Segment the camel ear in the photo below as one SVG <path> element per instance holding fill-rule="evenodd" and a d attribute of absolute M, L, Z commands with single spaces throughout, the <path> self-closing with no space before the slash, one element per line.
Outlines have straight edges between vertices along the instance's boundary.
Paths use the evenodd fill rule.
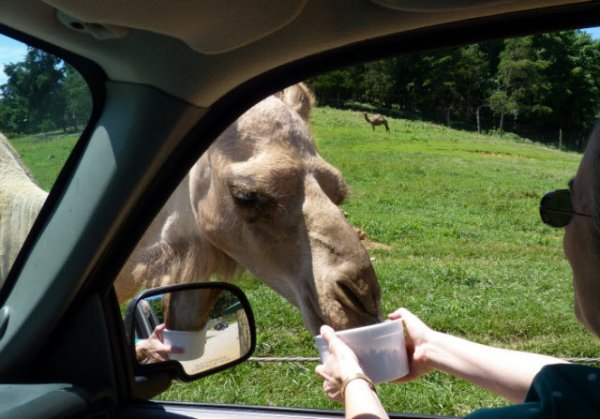
<path fill-rule="evenodd" d="M 303 83 L 298 83 L 287 88 L 282 91 L 275 94 L 275 96 L 279 98 L 287 105 L 297 112 L 305 122 L 308 122 L 312 108 L 316 102 L 315 94 Z"/>
<path fill-rule="evenodd" d="M 161 231 L 161 240 L 169 244 L 176 243 L 180 241 L 181 237 L 185 237 L 185 229 L 182 225 L 181 219 L 180 215 L 178 211 L 173 211 L 167 218 L 163 227 Z"/>
<path fill-rule="evenodd" d="M 211 187 L 212 171 L 212 166 L 210 156 L 209 158 L 210 151 L 203 154 L 196 164 L 192 168 L 189 174 L 189 179 L 184 180 L 188 185 L 188 193 L 191 198 L 191 202 L 197 203 L 198 202 L 205 199 Z M 195 205 L 191 207 L 194 212 L 196 210 Z"/>

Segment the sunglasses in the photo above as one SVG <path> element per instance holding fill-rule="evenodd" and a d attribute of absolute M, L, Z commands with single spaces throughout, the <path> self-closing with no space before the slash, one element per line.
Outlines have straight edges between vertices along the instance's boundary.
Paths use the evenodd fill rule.
<path fill-rule="evenodd" d="M 573 210 L 571 198 L 571 193 L 569 189 L 560 189 L 548 193 L 541 199 L 540 206 L 540 215 L 543 222 L 549 226 L 557 228 L 564 227 L 569 224 L 571 218 L 575 215 L 579 216 L 592 217 L 591 215 L 578 213 Z"/>

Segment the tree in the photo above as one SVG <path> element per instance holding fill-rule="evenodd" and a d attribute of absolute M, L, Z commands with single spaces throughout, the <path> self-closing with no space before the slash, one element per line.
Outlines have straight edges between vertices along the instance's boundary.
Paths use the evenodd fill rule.
<path fill-rule="evenodd" d="M 521 116 L 526 117 L 537 116 L 551 112 L 551 108 L 545 105 L 542 99 L 545 92 L 549 90 L 549 84 L 543 71 L 549 66 L 549 62 L 536 54 L 532 35 L 525 37 L 506 40 L 504 49 L 500 54 L 500 59 L 496 79 L 498 88 L 490 97 L 490 106 L 494 112 L 500 116 L 498 129 L 502 132 L 504 128 L 504 118 L 506 114 L 512 114 L 516 127 L 517 119 Z"/>
<path fill-rule="evenodd" d="M 481 132 L 480 110 L 485 106 L 489 106 L 488 100 L 492 86 L 489 58 L 480 44 L 474 44 L 460 49 L 460 58 L 455 69 L 455 77 L 457 81 L 457 88 L 461 95 L 461 99 L 455 106 L 460 109 L 462 116 L 465 121 L 470 121 L 475 117 L 478 132 Z"/>
<path fill-rule="evenodd" d="M 91 108 L 92 104 L 90 91 L 86 83 L 79 73 L 71 66 L 65 63 L 65 79 L 63 85 L 65 93 L 66 104 L 65 111 L 66 113 L 65 118 L 72 127 L 77 130 L 78 125 L 85 125 L 91 113 Z"/>
<path fill-rule="evenodd" d="M 64 70 L 61 59 L 29 46 L 24 62 L 7 64 L 4 71 L 8 77 L 7 83 L 2 86 L 2 93 L 5 110 L 9 109 L 7 116 L 2 118 L 11 130 L 28 133 L 59 128 L 66 129 L 64 117 L 65 103 L 65 98 L 62 86 L 64 78 Z"/>
<path fill-rule="evenodd" d="M 426 76 L 422 82 L 422 88 L 425 90 L 421 107 L 426 111 L 424 112 L 431 115 L 436 119 L 443 119 L 449 125 L 451 111 L 455 109 L 456 104 L 461 100 L 461 94 L 457 88 L 457 81 L 453 74 L 459 60 L 460 54 L 459 49 L 454 49 L 425 56 L 424 61 L 428 67 L 428 71 Z"/>
<path fill-rule="evenodd" d="M 315 93 L 321 103 L 339 104 L 349 100 L 353 100 L 361 93 L 359 89 L 363 70 L 363 66 L 357 66 L 339 70 L 333 71 L 313 78 L 308 80 L 308 84 Z"/>
<path fill-rule="evenodd" d="M 422 79 L 426 72 L 423 56 L 412 56 L 408 57 L 403 56 L 393 58 L 383 61 L 386 65 L 380 65 L 379 68 L 386 73 L 384 81 L 385 88 L 388 89 L 386 102 L 395 104 L 406 115 L 413 117 L 418 117 L 422 116 L 421 101 L 423 92 Z M 365 89 L 369 79 L 363 77 L 363 89 Z M 374 70 L 373 66 L 370 70 Z"/>
<path fill-rule="evenodd" d="M 600 104 L 599 94 L 598 73 L 600 69 L 600 51 L 598 42 L 593 42 L 588 34 L 577 31 L 565 31 L 556 33 L 540 35 L 534 38 L 535 45 L 541 57 L 551 63 L 546 71 L 549 88 L 544 101 L 553 111 L 544 118 L 539 118 L 536 124 L 551 127 L 554 131 L 563 130 L 574 133 L 576 138 L 587 134 L 592 127 Z"/>
<path fill-rule="evenodd" d="M 29 47 L 23 61 L 6 65 L 5 70 L 8 77 L 8 82 L 0 87 L 0 130 L 7 132 L 20 133 L 46 132 L 60 128 L 66 131 L 68 126 L 77 129 L 78 125 L 85 124 L 91 112 L 91 99 L 88 87 L 82 77 L 75 69 L 58 58 L 35 48 Z"/>
<path fill-rule="evenodd" d="M 362 95 L 361 100 L 371 103 L 377 106 L 390 107 L 395 98 L 394 92 L 393 67 L 393 62 L 390 60 L 382 60 L 365 65 L 362 75 L 361 87 Z"/>
<path fill-rule="evenodd" d="M 489 106 L 494 112 L 500 116 L 499 118 L 498 129 L 501 134 L 504 132 L 504 119 L 505 115 L 510 114 L 517 114 L 518 110 L 518 105 L 513 98 L 508 95 L 506 91 L 502 90 L 495 90 L 491 95 L 488 100 Z"/>

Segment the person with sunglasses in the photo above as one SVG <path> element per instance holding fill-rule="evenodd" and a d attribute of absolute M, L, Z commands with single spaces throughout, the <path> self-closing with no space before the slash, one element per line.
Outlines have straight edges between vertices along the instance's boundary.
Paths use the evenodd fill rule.
<path fill-rule="evenodd" d="M 569 364 L 563 360 L 545 355 L 497 348 L 480 344 L 433 330 L 407 309 L 400 308 L 387 316 L 391 319 L 403 319 L 411 371 L 398 382 L 410 381 L 431 371 L 438 370 L 448 373 L 491 391 L 516 403 L 505 407 L 479 409 L 466 417 L 471 419 L 490 418 L 600 418 L 600 368 Z M 569 182 L 569 189 L 561 189 L 548 193 L 541 199 L 540 212 L 542 221 L 551 227 L 564 228 L 564 251 L 572 268 L 575 299 L 575 315 L 596 337 L 600 337 L 600 128 L 596 128 L 589 141 L 575 178 Z M 321 335 L 328 344 L 330 355 L 325 364 L 316 366 L 316 373 L 324 379 L 323 388 L 328 398 L 345 403 L 346 418 L 376 418 L 388 417 L 376 394 L 375 386 L 363 372 L 353 351 L 340 340 L 329 326 L 322 326 Z"/>

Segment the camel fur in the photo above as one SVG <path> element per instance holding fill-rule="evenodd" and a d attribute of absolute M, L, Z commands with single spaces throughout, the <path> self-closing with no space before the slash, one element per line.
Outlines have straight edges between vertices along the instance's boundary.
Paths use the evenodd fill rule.
<path fill-rule="evenodd" d="M 0 287 L 1 287 L 29 232 L 48 194 L 36 184 L 17 153 L 4 135 L 0 134 L 0 179 L 2 179 L 2 186 L 0 190 L 0 241 L 1 245 L 0 254 Z"/>

